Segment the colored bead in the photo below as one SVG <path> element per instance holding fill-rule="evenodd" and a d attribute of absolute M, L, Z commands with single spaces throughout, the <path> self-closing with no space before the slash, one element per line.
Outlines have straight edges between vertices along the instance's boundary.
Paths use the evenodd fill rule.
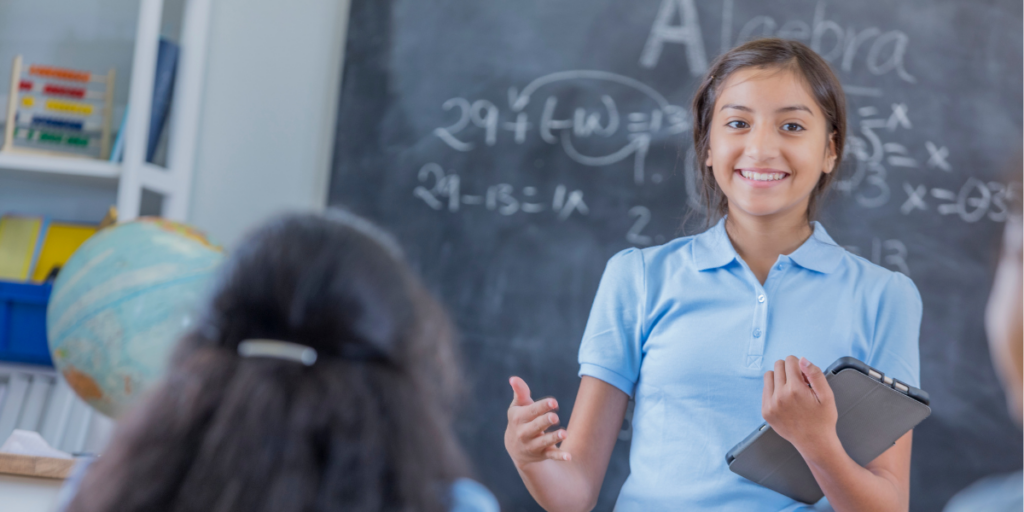
<path fill-rule="evenodd" d="M 66 80 L 86 82 L 90 80 L 91 74 L 87 72 L 49 66 L 32 65 L 29 69 L 29 74 L 39 76 L 43 76 Z"/>
<path fill-rule="evenodd" d="M 84 126 L 84 122 L 80 121 L 75 121 L 37 115 L 32 118 L 31 124 L 34 125 L 75 130 L 83 130 Z"/>
<path fill-rule="evenodd" d="M 45 84 L 43 91 L 45 94 L 54 95 L 65 96 L 77 98 L 84 98 L 86 93 L 86 88 L 69 87 L 51 84 Z"/>
<path fill-rule="evenodd" d="M 46 100 L 46 108 L 52 110 L 81 115 L 91 115 L 93 112 L 93 106 L 89 104 L 84 103 L 56 100 Z"/>

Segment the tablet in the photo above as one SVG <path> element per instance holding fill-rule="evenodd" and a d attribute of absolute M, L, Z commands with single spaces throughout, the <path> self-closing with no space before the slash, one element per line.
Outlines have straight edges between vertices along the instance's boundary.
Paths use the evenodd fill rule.
<path fill-rule="evenodd" d="M 839 439 L 849 456 L 862 466 L 869 463 L 930 414 L 929 398 L 926 392 L 896 380 L 852 357 L 844 357 L 839 359 L 824 372 L 835 397 L 838 416 L 836 428 Z M 806 463 L 795 447 L 776 433 L 768 424 L 764 423 L 727 453 L 726 458 L 730 470 L 754 482 L 804 503 L 812 503 L 821 499 L 823 494 Z"/>

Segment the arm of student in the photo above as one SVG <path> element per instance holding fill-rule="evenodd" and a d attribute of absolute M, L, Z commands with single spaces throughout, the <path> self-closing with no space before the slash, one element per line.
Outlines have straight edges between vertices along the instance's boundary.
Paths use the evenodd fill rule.
<path fill-rule="evenodd" d="M 509 430 L 506 434 L 506 446 L 526 487 L 537 502 L 548 512 L 590 511 L 596 504 L 600 489 L 626 410 L 628 396 L 618 388 L 596 378 L 583 376 L 570 420 L 560 447 L 546 458 L 527 462 L 522 461 L 525 457 L 517 456 L 517 445 L 531 440 L 516 436 L 519 431 L 528 437 L 532 435 L 528 426 L 530 418 L 513 419 L 511 412 Z M 513 425 L 518 420 L 524 427 L 520 430 Z"/>
<path fill-rule="evenodd" d="M 912 436 L 912 430 L 899 439 L 895 444 L 863 468 L 850 458 L 836 438 L 835 443 L 816 451 L 811 451 L 804 456 L 812 473 L 836 512 L 871 510 L 876 511 L 906 511 L 909 507 L 909 482 Z"/>
<path fill-rule="evenodd" d="M 835 512 L 847 512 L 868 510 L 880 512 L 906 511 L 909 506 L 909 480 L 912 432 L 908 432 L 886 451 L 865 467 L 861 467 L 845 451 L 836 433 L 837 412 L 832 391 L 823 372 L 807 360 L 789 356 L 784 360 L 776 361 L 774 370 L 765 373 L 762 406 L 762 415 L 779 435 L 791 442 L 801 454 Z"/>

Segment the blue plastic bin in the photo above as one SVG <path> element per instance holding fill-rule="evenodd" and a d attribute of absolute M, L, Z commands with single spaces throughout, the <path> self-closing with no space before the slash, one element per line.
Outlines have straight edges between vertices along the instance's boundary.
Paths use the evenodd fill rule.
<path fill-rule="evenodd" d="M 0 281 L 0 360 L 41 365 L 52 366 L 52 362 L 48 347 L 46 331 L 46 313 L 48 301 L 52 288 L 51 284 L 36 284 Z"/>

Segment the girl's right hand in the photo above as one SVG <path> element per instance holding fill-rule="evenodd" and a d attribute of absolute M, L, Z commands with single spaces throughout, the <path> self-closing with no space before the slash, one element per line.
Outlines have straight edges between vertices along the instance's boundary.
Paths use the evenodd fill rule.
<path fill-rule="evenodd" d="M 552 432 L 544 432 L 550 427 L 559 423 L 558 415 L 554 412 L 558 408 L 557 401 L 553 398 L 545 398 L 536 402 L 531 399 L 529 388 L 520 377 L 510 377 L 510 384 L 513 390 L 513 400 L 508 410 L 508 424 L 505 435 L 505 447 L 517 467 L 547 459 L 563 461 L 571 461 L 571 455 L 555 446 L 565 440 L 568 432 L 562 428 Z"/>

